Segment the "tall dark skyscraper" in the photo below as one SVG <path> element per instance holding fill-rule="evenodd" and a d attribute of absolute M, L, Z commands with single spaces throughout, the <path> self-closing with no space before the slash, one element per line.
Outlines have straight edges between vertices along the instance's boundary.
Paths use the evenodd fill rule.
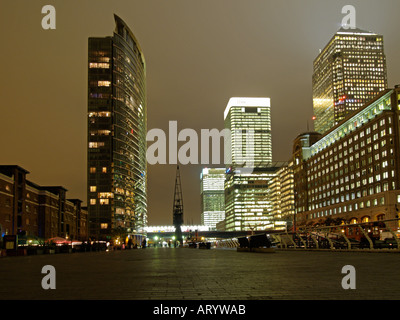
<path fill-rule="evenodd" d="M 386 58 L 384 52 L 383 36 L 371 32 L 358 29 L 347 29 L 341 28 L 332 38 L 314 61 L 314 69 L 312 82 L 313 86 L 313 104 L 315 119 L 315 130 L 320 133 L 325 133 L 341 121 L 350 113 L 357 111 L 381 91 L 387 88 Z"/>
<path fill-rule="evenodd" d="M 113 36 L 89 38 L 88 45 L 88 196 L 88 206 L 90 225 L 90 235 L 96 239 L 110 240 L 116 229 L 132 236 L 142 234 L 147 223 L 147 178 L 146 143 L 147 121 L 146 96 L 146 66 L 144 56 L 138 42 L 132 32 L 123 20 L 114 14 L 115 22 L 115 30 Z"/>

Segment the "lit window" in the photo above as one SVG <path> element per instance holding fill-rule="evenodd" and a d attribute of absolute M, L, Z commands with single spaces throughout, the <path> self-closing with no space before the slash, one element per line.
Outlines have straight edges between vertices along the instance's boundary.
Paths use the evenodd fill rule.
<path fill-rule="evenodd" d="M 96 173 L 96 168 L 94 167 L 90 167 L 90 173 Z"/>
<path fill-rule="evenodd" d="M 110 117 L 110 114 L 112 113 L 108 112 L 91 112 L 87 115 L 90 117 Z"/>
<path fill-rule="evenodd" d="M 109 203 L 109 199 L 100 199 L 99 201 L 100 205 L 108 205 Z"/>
<path fill-rule="evenodd" d="M 90 192 L 96 192 L 96 188 L 97 190 L 96 186 L 90 186 Z"/>
<path fill-rule="evenodd" d="M 110 67 L 109 63 L 90 63 L 89 66 L 89 68 L 99 68 L 108 69 Z"/>
<path fill-rule="evenodd" d="M 108 224 L 106 223 L 101 223 L 101 229 L 107 229 L 108 228 Z"/>
<path fill-rule="evenodd" d="M 96 203 L 96 199 L 90 199 L 90 203 L 91 205 L 95 205 Z"/>
<path fill-rule="evenodd" d="M 111 192 L 101 192 L 98 194 L 99 198 L 113 198 L 113 193 Z"/>
<path fill-rule="evenodd" d="M 104 142 L 89 142 L 89 148 L 97 148 L 102 147 L 104 146 Z"/>
<path fill-rule="evenodd" d="M 109 87 L 111 83 L 110 81 L 98 81 L 98 86 L 101 87 Z"/>
<path fill-rule="evenodd" d="M 107 167 L 103 167 L 102 169 L 102 173 L 107 173 Z"/>
<path fill-rule="evenodd" d="M 109 130 L 97 130 L 97 132 L 92 132 L 95 134 L 97 133 L 99 135 L 109 135 L 111 131 Z"/>

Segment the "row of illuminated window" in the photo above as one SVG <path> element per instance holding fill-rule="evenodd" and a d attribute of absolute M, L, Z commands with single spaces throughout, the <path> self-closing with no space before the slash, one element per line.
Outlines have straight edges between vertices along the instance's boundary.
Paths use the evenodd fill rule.
<path fill-rule="evenodd" d="M 342 177 L 338 180 L 338 176 L 343 174 L 343 170 L 340 170 L 340 172 L 335 172 L 335 174 L 329 174 L 323 175 L 322 181 L 317 179 L 315 183 L 311 183 L 313 179 L 309 179 L 310 184 L 311 192 L 320 192 L 325 189 L 329 190 L 334 188 L 334 186 L 342 185 L 340 191 L 343 191 L 345 187 L 347 191 L 349 187 L 352 189 L 361 187 L 361 185 L 365 185 L 380 181 L 386 179 L 392 178 L 393 180 L 395 177 L 395 171 L 393 170 L 391 171 L 391 175 L 389 176 L 389 171 L 379 172 L 374 174 L 372 166 L 367 169 L 363 169 L 362 171 L 356 171 L 356 173 Z M 344 175 L 348 173 L 347 167 L 344 171 Z M 363 177 L 368 174 L 368 181 L 366 177 L 361 180 L 362 176 Z M 347 183 L 350 182 L 352 183 L 345 186 L 341 184 Z M 376 170 L 379 170 L 379 165 L 376 165 Z M 339 193 L 339 189 L 336 189 L 338 194 Z"/>
<path fill-rule="evenodd" d="M 341 161 L 333 166 L 327 167 L 321 170 L 309 169 L 311 171 L 316 173 L 308 173 L 308 181 L 310 182 L 315 179 L 315 180 L 323 176 L 327 181 L 326 176 L 331 172 L 332 177 L 334 172 L 335 177 L 340 176 L 349 172 L 349 170 L 353 173 L 351 176 L 353 180 L 354 172 L 354 170 L 360 169 L 360 167 L 363 167 L 362 172 L 361 170 L 363 176 L 365 171 L 369 174 L 375 171 L 379 171 L 384 168 L 388 167 L 388 161 L 382 161 L 382 164 L 378 163 L 379 158 L 379 154 L 375 155 L 374 169 L 371 165 L 368 169 L 364 168 L 367 164 L 370 165 L 372 164 L 372 157 L 358 161 L 353 162 L 353 155 L 348 159 L 344 159 L 344 161 Z M 359 171 L 355 171 L 356 176 L 360 176 Z M 391 165 L 394 166 L 394 159 L 391 160 Z M 387 157 L 387 152 L 384 150 L 384 156 Z M 356 160 L 360 159 L 356 156 Z"/>
<path fill-rule="evenodd" d="M 341 36 L 337 35 L 336 37 L 335 35 L 335 39 L 339 40 L 339 42 L 348 41 L 367 41 L 365 40 L 372 41 L 376 41 L 381 42 L 383 39 L 380 37 L 370 37 L 356 36 L 358 37 L 352 36 Z"/>
<path fill-rule="evenodd" d="M 312 155 L 315 155 L 344 137 L 344 136 L 352 131 L 357 129 L 370 119 L 372 119 L 378 114 L 382 112 L 385 108 L 389 108 L 390 104 L 390 99 L 389 99 L 372 107 L 365 110 L 358 115 L 350 119 L 344 124 L 339 127 L 330 134 L 326 136 L 312 146 Z M 369 126 L 365 132 L 370 135 L 371 131 Z M 381 138 L 387 133 L 385 131 L 381 131 Z M 364 129 L 360 133 L 360 137 L 364 137 Z M 355 140 L 358 139 L 358 134 L 355 135 Z M 391 118 L 388 122 L 391 123 Z"/>
<path fill-rule="evenodd" d="M 349 60 L 352 59 L 369 59 L 371 56 L 373 59 L 377 59 L 383 62 L 384 56 L 383 52 L 374 52 L 362 51 L 360 52 L 354 52 L 350 53 L 347 57 Z"/>
<path fill-rule="evenodd" d="M 347 82 L 346 85 L 345 89 L 346 91 L 349 95 L 354 94 L 364 94 L 364 95 L 368 94 L 371 90 L 375 95 L 375 88 L 379 89 L 384 88 L 384 84 L 367 83 L 357 84 L 349 82 Z M 340 89 L 340 87 L 337 88 Z"/>
<path fill-rule="evenodd" d="M 98 81 L 97 85 L 100 87 L 110 87 L 111 83 L 111 81 Z"/>
<path fill-rule="evenodd" d="M 90 133 L 90 135 L 94 136 L 97 135 L 110 135 L 111 131 L 109 130 L 91 130 Z"/>
<path fill-rule="evenodd" d="M 97 203 L 97 200 L 99 200 L 98 203 L 101 205 L 109 205 L 110 203 L 109 199 L 108 198 L 104 199 L 97 199 L 93 198 L 91 199 L 90 200 L 90 205 L 96 205 Z"/>
<path fill-rule="evenodd" d="M 382 45 L 379 43 L 374 43 L 370 44 L 368 43 L 365 43 L 361 44 L 344 45 L 340 45 L 336 46 L 340 49 L 353 49 L 370 50 L 380 50 L 382 49 Z"/>
<path fill-rule="evenodd" d="M 316 171 L 325 166 L 329 166 L 329 163 L 335 162 L 349 155 L 349 159 L 352 161 L 354 156 L 359 159 L 358 150 L 363 148 L 361 156 L 365 155 L 366 149 L 368 153 L 372 153 L 372 147 L 375 151 L 379 151 L 379 147 L 384 148 L 388 143 L 393 144 L 393 139 L 384 139 L 380 140 L 377 133 L 372 136 L 365 139 L 360 140 L 360 143 L 355 143 L 351 145 L 351 138 L 349 141 L 349 147 L 347 147 L 347 140 L 343 144 L 343 152 L 342 149 L 342 143 L 337 147 L 332 148 L 314 159 L 311 163 L 310 170 L 311 172 Z M 390 127 L 388 130 L 391 134 L 392 131 Z M 382 154 L 382 156 L 387 156 L 387 152 L 386 154 Z M 386 131 L 382 130 L 381 134 Z M 393 154 L 392 148 L 390 153 Z M 357 141 L 358 137 L 354 140 Z M 376 140 L 377 142 L 372 145 Z"/>
<path fill-rule="evenodd" d="M 310 167 L 309 172 L 309 178 L 311 179 L 319 177 L 322 175 L 337 171 L 339 169 L 343 169 L 343 165 L 346 166 L 350 164 L 352 170 L 360 168 L 360 164 L 362 167 L 366 166 L 368 160 L 368 164 L 379 161 L 379 160 L 388 157 L 388 155 L 393 156 L 394 154 L 394 149 L 383 149 L 380 153 L 378 152 L 380 144 L 384 145 L 385 140 L 380 143 L 379 142 L 362 150 L 359 152 L 352 153 L 350 157 L 342 159 L 342 153 L 339 153 L 339 160 L 337 163 L 338 154 L 328 160 L 324 162 L 323 161 L 317 165 Z M 370 156 L 366 159 L 361 159 L 361 164 L 358 160 L 363 157 L 368 153 L 372 153 L 372 149 L 376 150 L 375 151 L 373 156 L 374 157 Z M 387 161 L 383 161 L 383 168 L 387 165 Z M 344 154 L 346 155 L 347 151 L 345 150 Z M 353 161 L 357 161 L 354 164 Z M 333 162 L 336 162 L 334 165 Z"/>
<path fill-rule="evenodd" d="M 312 219 L 325 216 L 339 214 L 343 213 L 350 212 L 366 208 L 368 208 L 376 206 L 381 206 L 385 205 L 385 201 L 384 196 L 380 198 L 371 200 L 362 201 L 358 203 L 351 204 L 335 208 L 325 210 L 313 213 L 308 215 L 308 219 Z M 361 221 L 364 222 L 369 222 L 367 221 Z"/>
<path fill-rule="evenodd" d="M 382 59 L 370 59 L 368 58 L 364 59 L 360 59 L 360 57 L 357 58 L 359 59 L 346 59 L 342 60 L 344 61 L 343 65 L 345 66 L 349 66 L 356 67 L 370 64 L 377 65 L 377 67 L 383 67 L 384 65 L 384 60 Z M 340 66 L 338 63 L 338 67 Z"/>
<path fill-rule="evenodd" d="M 367 69 L 371 70 L 371 68 L 378 68 L 377 71 L 383 71 L 384 65 L 383 60 L 378 61 L 372 60 L 371 60 L 368 62 L 364 61 L 363 63 L 343 63 L 344 69 L 349 70 L 358 70 Z M 338 64 L 337 66 L 336 64 L 336 68 L 340 69 L 343 66 Z"/>
<path fill-rule="evenodd" d="M 372 81 L 375 81 L 383 78 L 382 77 L 380 74 L 374 73 L 377 71 L 367 70 L 363 70 L 361 71 L 357 70 L 351 71 L 345 70 L 343 73 L 343 77 L 338 77 L 337 80 L 345 80 L 350 78 L 351 77 L 361 77 L 366 78 L 366 77 Z M 349 80 L 345 83 L 347 87 L 348 86 L 351 85 L 351 80 Z"/>
<path fill-rule="evenodd" d="M 315 209 L 347 201 L 352 200 L 370 195 L 378 194 L 379 193 L 389 191 L 390 186 L 389 182 L 386 182 L 382 184 L 379 183 L 374 186 L 366 188 L 366 184 L 358 183 L 358 188 L 365 187 L 361 190 L 354 192 L 347 192 L 356 189 L 355 184 L 343 186 L 334 190 L 328 191 L 315 196 L 309 196 L 309 201 L 311 209 Z M 395 182 L 390 183 L 393 191 L 395 188 Z M 313 193 L 312 191 L 308 193 Z M 373 182 L 370 183 L 373 184 Z"/>
<path fill-rule="evenodd" d="M 113 198 L 114 196 L 115 195 L 111 192 L 99 192 L 98 194 L 98 198 Z M 97 186 L 90 186 L 89 189 L 91 193 L 92 191 L 92 193 L 97 191 Z"/>
<path fill-rule="evenodd" d="M 380 78 L 374 79 L 356 78 L 348 78 L 345 80 L 347 85 L 349 84 L 353 84 L 358 85 L 356 84 L 363 85 L 371 84 L 380 85 L 384 85 L 386 81 Z"/>
<path fill-rule="evenodd" d="M 88 116 L 91 117 L 111 117 L 111 112 L 89 112 Z"/>
<path fill-rule="evenodd" d="M 97 168 L 95 167 L 90 167 L 89 170 L 89 172 L 93 174 L 97 172 Z M 107 167 L 102 167 L 101 169 L 101 173 L 107 173 Z"/>
<path fill-rule="evenodd" d="M 89 142 L 89 146 L 90 150 L 92 148 L 100 148 L 105 146 L 105 143 L 103 142 Z"/>
<path fill-rule="evenodd" d="M 89 68 L 94 68 L 109 69 L 110 65 L 109 63 L 101 63 L 103 62 L 95 63 L 91 62 L 90 64 L 89 62 Z"/>

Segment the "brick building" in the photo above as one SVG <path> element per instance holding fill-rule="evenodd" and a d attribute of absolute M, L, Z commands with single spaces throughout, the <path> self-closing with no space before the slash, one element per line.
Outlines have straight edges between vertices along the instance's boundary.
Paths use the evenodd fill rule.
<path fill-rule="evenodd" d="M 82 208 L 80 199 L 72 199 L 70 200 L 66 198 L 67 190 L 60 186 L 40 186 L 26 179 L 28 171 L 16 165 L 0 165 L 0 223 L 1 235 L 20 235 L 35 236 L 45 240 L 54 237 L 61 237 L 76 240 L 86 240 L 88 235 L 88 225 L 87 210 Z"/>

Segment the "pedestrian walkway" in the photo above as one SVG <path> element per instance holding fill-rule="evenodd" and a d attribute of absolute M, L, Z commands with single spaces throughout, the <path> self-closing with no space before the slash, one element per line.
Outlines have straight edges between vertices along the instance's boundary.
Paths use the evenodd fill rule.
<path fill-rule="evenodd" d="M 400 255 L 388 253 L 376 253 L 301 251 L 278 251 L 268 254 L 238 252 L 228 249 L 222 250 L 216 249 L 206 250 L 183 248 L 148 248 L 134 250 L 13 257 L 2 258 L 0 262 L 0 299 L 103 299 L 208 300 L 260 300 L 283 299 L 297 300 L 312 299 L 344 299 L 348 300 L 361 299 L 387 300 L 400 299 Z M 56 271 L 56 289 L 44 290 L 40 284 L 44 275 L 41 271 L 44 265 L 53 265 Z M 341 284 L 344 276 L 341 272 L 344 265 L 353 265 L 356 271 L 356 290 L 344 290 Z"/>

